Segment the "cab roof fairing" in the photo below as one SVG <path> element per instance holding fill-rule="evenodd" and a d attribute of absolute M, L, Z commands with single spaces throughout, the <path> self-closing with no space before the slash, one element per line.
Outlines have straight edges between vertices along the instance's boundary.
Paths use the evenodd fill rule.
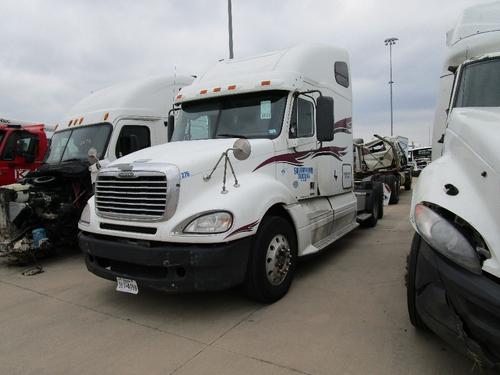
<path fill-rule="evenodd" d="M 227 60 L 221 61 L 194 81 L 192 85 L 184 87 L 176 98 L 176 104 L 197 99 L 212 97 L 220 95 L 227 95 L 264 90 L 275 90 L 300 91 L 306 84 L 329 89 L 351 100 L 352 96 L 351 85 L 347 88 L 339 85 L 335 80 L 334 62 L 345 62 L 349 65 L 349 57 L 346 50 L 322 44 L 312 44 L 310 45 L 299 45 L 291 48 L 246 58 Z M 236 89 L 228 90 L 229 86 L 236 86 Z M 269 81 L 267 85 L 262 85 L 262 81 Z M 214 88 L 220 88 L 220 91 L 214 92 Z"/>
<path fill-rule="evenodd" d="M 77 121 L 77 126 L 106 122 L 112 123 L 118 118 L 128 115 L 132 115 L 150 117 L 166 117 L 173 104 L 174 98 L 180 87 L 191 84 L 193 80 L 193 77 L 181 76 L 162 76 L 142 79 L 121 83 L 96 91 L 85 97 L 72 107 L 59 123 L 58 131 L 67 129 L 70 121 Z M 108 118 L 104 120 L 105 113 L 109 113 Z M 80 125 L 79 121 L 83 116 L 83 120 Z"/>

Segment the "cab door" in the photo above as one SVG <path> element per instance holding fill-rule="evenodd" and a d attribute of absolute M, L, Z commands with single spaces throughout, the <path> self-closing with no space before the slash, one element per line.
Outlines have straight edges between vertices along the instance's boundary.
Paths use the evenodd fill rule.
<path fill-rule="evenodd" d="M 317 160 L 313 157 L 318 145 L 315 133 L 315 106 L 312 98 L 304 96 L 295 97 L 291 117 L 288 137 L 288 158 L 287 162 L 278 164 L 278 178 L 282 180 L 288 186 L 298 199 L 305 199 L 317 196 Z"/>
<path fill-rule="evenodd" d="M 1 157 L 2 177 L 1 183 L 6 184 L 13 183 L 18 180 L 24 178 L 27 173 L 35 167 L 35 160 L 38 150 L 38 136 L 27 131 L 23 130 L 16 130 L 16 131 L 9 133 L 5 141 Z"/>

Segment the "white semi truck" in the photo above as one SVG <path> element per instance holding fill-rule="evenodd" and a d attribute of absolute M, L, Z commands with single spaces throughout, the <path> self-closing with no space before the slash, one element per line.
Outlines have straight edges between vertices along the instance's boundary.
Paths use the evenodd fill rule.
<path fill-rule="evenodd" d="M 263 302 L 272 302 L 282 297 L 291 284 L 298 257 L 319 252 L 361 224 L 371 226 L 376 225 L 382 194 L 382 184 L 367 182 L 355 193 L 353 188 L 352 97 L 348 55 L 345 50 L 323 45 L 304 45 L 254 57 L 220 62 L 189 86 L 183 88 L 176 97 L 177 112 L 172 142 L 140 151 L 117 160 L 98 173 L 94 197 L 89 200 L 80 220 L 80 247 L 85 252 L 88 269 L 97 275 L 117 282 L 117 290 L 135 293 L 143 286 L 172 292 L 224 289 L 242 283 L 250 297 Z"/>
<path fill-rule="evenodd" d="M 468 355 L 479 365 L 500 368 L 500 202 L 498 198 L 500 182 L 500 81 L 500 2 L 472 7 L 464 11 L 456 27 L 448 35 L 448 51 L 434 126 L 433 161 L 422 171 L 413 194 L 410 220 L 416 231 L 408 259 L 407 296 L 410 321 L 418 328 L 432 330 L 458 349 Z"/>
<path fill-rule="evenodd" d="M 54 246 L 76 241 L 78 221 L 89 197 L 93 195 L 92 183 L 99 167 L 103 167 L 120 157 L 149 146 L 167 142 L 168 138 L 167 124 L 169 112 L 179 89 L 193 81 L 192 77 L 178 76 L 176 77 L 154 77 L 126 82 L 96 91 L 83 99 L 72 108 L 68 112 L 54 128 L 51 144 L 44 161 L 38 169 L 31 172 L 16 184 L 6 185 L 0 188 L 0 254 L 9 257 L 15 263 L 31 262 L 34 256 L 41 256 L 54 251 Z"/>

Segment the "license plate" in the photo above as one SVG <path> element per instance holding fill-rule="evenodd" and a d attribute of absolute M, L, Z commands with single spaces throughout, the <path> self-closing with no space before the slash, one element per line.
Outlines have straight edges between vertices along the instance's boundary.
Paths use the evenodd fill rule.
<path fill-rule="evenodd" d="M 117 285 L 116 290 L 122 292 L 124 292 L 134 294 L 138 294 L 138 289 L 137 282 L 134 280 L 118 277 L 117 278 Z"/>

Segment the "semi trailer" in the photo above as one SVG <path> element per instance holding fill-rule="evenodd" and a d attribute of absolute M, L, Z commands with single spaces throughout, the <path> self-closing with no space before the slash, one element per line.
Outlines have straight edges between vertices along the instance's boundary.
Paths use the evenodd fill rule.
<path fill-rule="evenodd" d="M 98 170 L 118 158 L 151 145 L 167 142 L 167 126 L 168 114 L 172 107 L 174 98 L 180 88 L 192 81 L 192 77 L 156 77 L 131 81 L 96 91 L 84 98 L 72 108 L 54 128 L 51 144 L 43 163 L 38 169 L 29 173 L 16 183 L 0 187 L 0 253 L 13 263 L 23 263 L 32 262 L 33 258 L 51 253 L 58 245 L 76 243 L 78 231 L 78 221 L 88 199 L 93 193 L 93 181 Z"/>
<path fill-rule="evenodd" d="M 433 161 L 421 173 L 412 197 L 410 221 L 416 231 L 408 259 L 407 288 L 408 311 L 411 323 L 419 329 L 429 329 L 482 366 L 500 368 L 500 201 L 498 197 L 500 182 L 500 153 L 497 146 L 500 136 L 500 2 L 468 8 L 464 11 L 456 26 L 448 35 L 448 55 L 445 62 L 440 94 L 434 126 Z"/>
<path fill-rule="evenodd" d="M 137 293 L 143 288 L 153 288 L 169 292 L 220 290 L 242 283 L 250 298 L 269 304 L 285 295 L 291 285 L 298 257 L 318 253 L 360 225 L 372 226 L 376 225 L 382 194 L 382 184 L 368 182 L 355 191 L 353 177 L 352 120 L 352 87 L 348 54 L 345 50 L 325 45 L 302 45 L 287 49 L 247 58 L 221 61 L 176 95 L 175 112 L 168 121 L 174 130 L 171 142 L 139 151 L 117 160 L 99 171 L 96 181 L 95 195 L 90 199 L 81 216 L 79 242 L 89 270 L 98 276 L 114 281 L 118 291 Z"/>

